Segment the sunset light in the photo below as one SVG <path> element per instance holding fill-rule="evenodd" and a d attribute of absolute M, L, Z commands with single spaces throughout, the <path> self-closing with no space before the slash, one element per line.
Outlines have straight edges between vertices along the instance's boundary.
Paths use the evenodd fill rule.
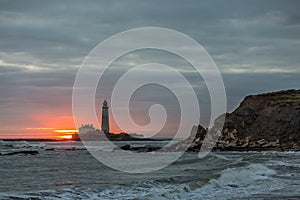
<path fill-rule="evenodd" d="M 76 133 L 79 131 L 77 130 L 56 130 L 53 132 L 59 133 L 72 134 Z"/>
<path fill-rule="evenodd" d="M 53 133 L 59 134 L 55 137 L 59 139 L 72 139 L 74 134 L 77 134 L 78 132 L 78 130 L 70 129 L 71 130 L 65 129 L 57 129 L 53 131 L 55 132 Z"/>
<path fill-rule="evenodd" d="M 63 136 L 58 136 L 58 138 L 63 139 L 72 139 L 72 135 L 61 135 Z"/>

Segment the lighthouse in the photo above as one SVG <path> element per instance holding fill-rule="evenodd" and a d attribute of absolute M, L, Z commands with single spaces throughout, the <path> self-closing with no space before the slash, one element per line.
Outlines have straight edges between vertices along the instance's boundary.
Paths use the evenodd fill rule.
<path fill-rule="evenodd" d="M 108 101 L 104 100 L 102 108 L 102 127 L 101 127 L 103 132 L 105 133 L 109 133 L 109 116 L 107 102 Z"/>

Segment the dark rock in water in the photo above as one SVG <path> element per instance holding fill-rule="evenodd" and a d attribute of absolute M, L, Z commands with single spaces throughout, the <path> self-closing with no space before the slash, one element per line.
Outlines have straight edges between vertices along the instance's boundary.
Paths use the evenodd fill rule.
<path fill-rule="evenodd" d="M 0 155 L 5 156 L 20 154 L 31 155 L 35 155 L 39 153 L 38 151 L 32 150 L 25 150 L 23 151 L 19 151 L 13 152 L 2 154 Z"/>
<path fill-rule="evenodd" d="M 136 152 L 149 152 L 156 151 L 160 149 L 160 147 L 157 147 L 149 145 L 137 147 L 131 147 L 131 146 L 127 144 L 128 145 L 125 145 L 121 147 L 119 147 L 123 150 L 133 151 Z"/>
<path fill-rule="evenodd" d="M 229 187 L 238 187 L 238 185 L 236 184 L 228 184 Z"/>
<path fill-rule="evenodd" d="M 204 140 L 205 136 L 207 132 L 207 130 L 200 125 L 198 125 L 196 136 L 195 138 L 199 139 L 200 140 Z"/>
<path fill-rule="evenodd" d="M 45 151 L 54 151 L 56 149 L 54 148 L 46 148 Z"/>
<path fill-rule="evenodd" d="M 138 152 L 151 152 L 156 151 L 160 149 L 160 147 L 150 146 L 152 145 L 145 145 L 147 146 L 139 147 L 133 147 L 129 150 L 132 150 Z"/>
<path fill-rule="evenodd" d="M 123 150 L 130 150 L 131 148 L 132 147 L 128 144 L 123 146 L 120 148 Z"/>

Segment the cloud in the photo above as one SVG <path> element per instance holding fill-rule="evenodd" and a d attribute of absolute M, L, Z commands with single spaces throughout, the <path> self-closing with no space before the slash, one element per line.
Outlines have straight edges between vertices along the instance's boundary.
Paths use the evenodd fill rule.
<path fill-rule="evenodd" d="M 112 35 L 131 28 L 147 26 L 157 26 L 169 28 L 185 33 L 203 45 L 221 70 L 227 91 L 229 111 L 234 109 L 246 94 L 291 88 L 299 88 L 300 38 L 300 4 L 298 0 L 283 1 L 279 0 L 265 1 L 241 1 L 237 0 L 219 1 L 196 1 L 183 2 L 178 0 L 172 1 L 92 1 L 43 1 L 31 0 L 24 2 L 12 0 L 1 0 L 0 5 L 0 104 L 1 111 L 0 120 L 0 126 L 19 127 L 18 121 L 22 121 L 21 125 L 33 127 L 37 122 L 38 118 L 31 119 L 32 113 L 39 113 L 50 116 L 59 115 L 71 115 L 71 96 L 73 83 L 76 75 L 76 71 L 85 57 L 97 44 Z M 198 96 L 202 98 L 205 105 L 209 105 L 207 90 L 201 79 L 193 73 L 192 68 L 185 62 L 163 52 L 147 51 L 143 53 L 132 53 L 116 62 L 108 72 L 107 89 L 111 89 L 112 85 L 126 68 L 146 62 L 155 62 L 172 65 L 187 77 L 197 89 Z M 98 98 L 104 98 L 106 94 L 102 93 Z"/>

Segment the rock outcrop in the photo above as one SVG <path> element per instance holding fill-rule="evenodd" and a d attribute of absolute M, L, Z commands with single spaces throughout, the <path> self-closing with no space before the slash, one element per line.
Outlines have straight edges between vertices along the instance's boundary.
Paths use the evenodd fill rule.
<path fill-rule="evenodd" d="M 231 113 L 227 113 L 226 116 L 223 130 L 213 150 L 236 150 L 240 151 L 259 150 L 300 150 L 300 90 L 288 90 L 282 91 L 248 96 L 243 100 L 238 108 Z M 198 151 L 202 144 L 207 131 L 206 129 L 199 125 L 196 137 L 193 141 L 189 150 L 194 151 Z M 176 146 L 177 149 L 182 149 L 184 148 Z"/>
<path fill-rule="evenodd" d="M 34 150 L 22 150 L 18 151 L 15 151 L 7 153 L 0 153 L 0 156 L 7 156 L 20 154 L 29 155 L 35 155 L 39 153 L 38 151 Z"/>
<path fill-rule="evenodd" d="M 267 139 L 275 142 L 278 138 L 281 142 L 300 141 L 300 90 L 288 90 L 284 91 L 255 95 L 247 96 L 236 110 L 230 114 L 227 114 L 224 126 L 225 130 L 231 131 L 235 130 L 238 131 L 238 136 L 244 138 L 249 136 L 253 140 Z"/>
<path fill-rule="evenodd" d="M 248 96 L 244 99 L 238 108 L 231 113 L 226 115 L 223 132 L 221 140 L 229 141 L 235 143 L 236 145 L 241 145 L 245 147 L 260 148 L 260 147 L 265 148 L 276 147 L 286 149 L 299 149 L 300 135 L 300 90 L 288 90 L 282 91 Z"/>

